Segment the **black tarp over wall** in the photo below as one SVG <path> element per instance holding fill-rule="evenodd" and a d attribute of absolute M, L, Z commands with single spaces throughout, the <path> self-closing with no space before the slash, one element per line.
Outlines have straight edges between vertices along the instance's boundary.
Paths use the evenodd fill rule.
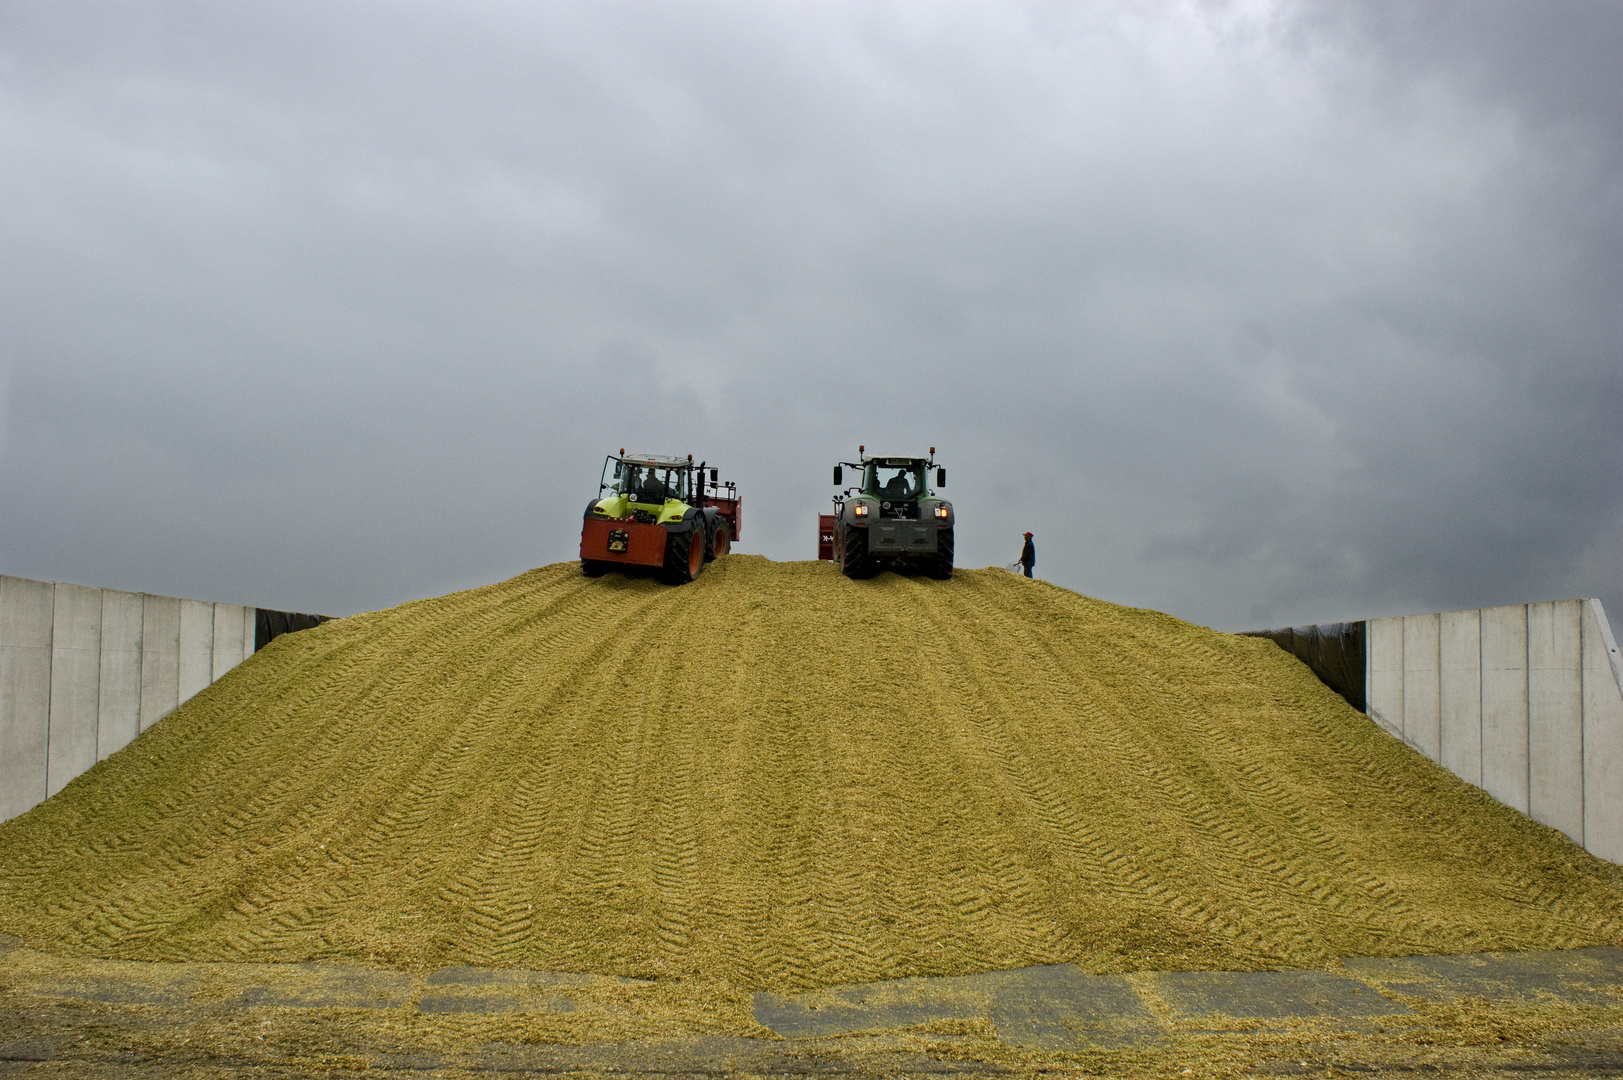
<path fill-rule="evenodd" d="M 1367 711 L 1365 676 L 1366 658 L 1366 622 L 1359 621 L 1292 627 L 1270 630 L 1246 632 L 1244 636 L 1266 637 L 1305 663 L 1317 677 L 1361 712 Z"/>
<path fill-rule="evenodd" d="M 284 634 L 311 628 L 331 619 L 327 616 L 276 611 L 259 608 L 256 615 L 255 640 L 255 651 L 264 648 L 271 640 Z"/>

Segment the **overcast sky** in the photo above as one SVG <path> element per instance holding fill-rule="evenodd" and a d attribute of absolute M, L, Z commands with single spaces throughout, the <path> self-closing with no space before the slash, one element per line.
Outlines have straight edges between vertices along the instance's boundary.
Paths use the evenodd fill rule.
<path fill-rule="evenodd" d="M 1598 595 L 1623 630 L 1623 2 L 1275 4 L 763 2 L 0 2 L 0 573 L 340 615 L 490 582 L 578 555 L 579 521 L 606 455 L 619 447 L 708 458 L 745 493 L 741 549 L 781 560 L 811 558 L 832 464 L 857 450 L 938 451 L 957 507 L 959 566 L 1010 563 L 1025 529 L 1037 533 L 1039 576 L 1091 595 L 1233 629 Z"/>

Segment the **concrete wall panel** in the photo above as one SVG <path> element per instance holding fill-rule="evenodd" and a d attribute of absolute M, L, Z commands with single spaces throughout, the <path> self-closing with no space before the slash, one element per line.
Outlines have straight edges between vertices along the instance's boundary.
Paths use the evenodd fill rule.
<path fill-rule="evenodd" d="M 1481 739 L 1481 664 L 1480 611 L 1448 612 L 1440 616 L 1439 679 L 1441 737 L 1440 764 L 1469 782 L 1480 787 L 1482 774 Z"/>
<path fill-rule="evenodd" d="M 100 589 L 57 583 L 54 588 L 46 792 L 48 798 L 97 762 L 97 751 L 102 602 Z"/>
<path fill-rule="evenodd" d="M 218 603 L 214 605 L 213 624 L 213 646 L 211 679 L 215 682 L 244 659 L 242 636 L 244 622 L 240 605 Z"/>
<path fill-rule="evenodd" d="M 1436 614 L 1405 616 L 1403 628 L 1403 730 L 1405 740 L 1433 761 L 1439 761 L 1441 737 L 1439 671 L 1440 617 Z"/>
<path fill-rule="evenodd" d="M 141 594 L 103 588 L 100 592 L 102 605 L 99 683 L 97 755 L 100 760 L 129 744 L 140 731 L 143 602 Z"/>
<path fill-rule="evenodd" d="M 130 744 L 143 731 L 253 654 L 258 609 L 0 576 L 0 822 L 23 813 L 108 756 Z"/>
<path fill-rule="evenodd" d="M 214 607 L 211 603 L 192 600 L 180 600 L 180 631 L 178 685 L 178 702 L 184 702 L 212 683 Z"/>
<path fill-rule="evenodd" d="M 1582 615 L 1584 734 L 1584 843 L 1587 849 L 1599 857 L 1623 864 L 1623 664 L 1600 601 L 1584 600 Z"/>
<path fill-rule="evenodd" d="M 1526 814 L 1528 810 L 1528 717 L 1527 626 L 1525 605 L 1481 609 L 1482 689 L 1482 787 L 1494 797 Z"/>
<path fill-rule="evenodd" d="M 181 600 L 144 594 L 143 601 L 143 632 L 140 727 L 143 732 L 179 705 L 179 676 Z"/>
<path fill-rule="evenodd" d="M 1581 845 L 1583 841 L 1583 761 L 1581 600 L 1527 604 L 1529 744 L 1529 816 L 1562 832 Z"/>
<path fill-rule="evenodd" d="M 0 720 L 0 819 L 8 819 L 29 809 L 46 798 L 52 621 L 54 612 L 54 589 L 52 584 L 0 575 Z"/>
<path fill-rule="evenodd" d="M 1403 618 L 1370 619 L 1366 624 L 1366 693 L 1369 716 L 1391 733 L 1401 738 L 1403 734 Z"/>

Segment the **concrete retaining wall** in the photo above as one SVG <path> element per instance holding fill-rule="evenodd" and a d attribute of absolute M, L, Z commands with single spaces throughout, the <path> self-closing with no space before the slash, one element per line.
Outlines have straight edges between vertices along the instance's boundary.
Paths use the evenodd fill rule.
<path fill-rule="evenodd" d="M 1623 864 L 1623 663 L 1600 602 L 1592 598 L 1370 620 L 1367 624 L 1366 689 L 1370 717 L 1424 755 L 1537 821 L 1558 829 L 1595 855 Z"/>
<path fill-rule="evenodd" d="M 196 601 L 0 576 L 0 821 L 21 814 L 118 749 L 255 652 L 256 608 Z"/>

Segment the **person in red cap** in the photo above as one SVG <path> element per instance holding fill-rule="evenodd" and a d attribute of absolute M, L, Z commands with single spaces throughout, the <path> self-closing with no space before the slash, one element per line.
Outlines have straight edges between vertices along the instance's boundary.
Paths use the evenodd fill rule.
<path fill-rule="evenodd" d="M 1033 569 L 1035 562 L 1035 551 L 1032 532 L 1026 531 L 1024 535 L 1024 545 L 1018 562 L 1023 566 L 1024 576 L 1030 579 L 1033 575 Z"/>

